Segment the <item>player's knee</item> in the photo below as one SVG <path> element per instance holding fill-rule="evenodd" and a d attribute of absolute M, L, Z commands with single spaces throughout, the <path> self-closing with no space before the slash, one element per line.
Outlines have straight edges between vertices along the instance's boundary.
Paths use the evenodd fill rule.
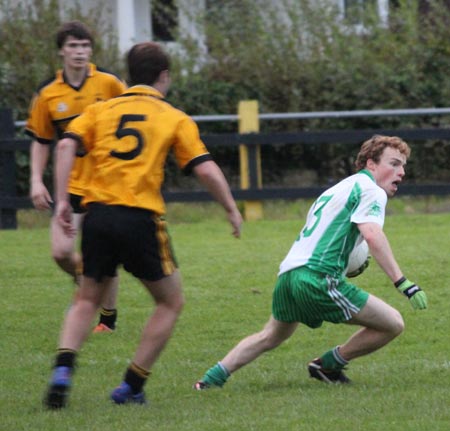
<path fill-rule="evenodd" d="M 184 306 L 185 302 L 185 301 L 184 297 L 182 293 L 178 293 L 178 294 L 172 296 L 166 301 L 165 302 L 165 306 L 168 308 L 177 315 L 180 314 Z"/>
<path fill-rule="evenodd" d="M 56 247 L 52 249 L 52 258 L 58 263 L 67 261 L 71 259 L 72 250 L 65 250 L 67 249 L 59 248 Z"/>
<path fill-rule="evenodd" d="M 184 307 L 185 301 L 185 300 L 183 295 L 179 295 L 179 296 L 176 300 L 174 304 L 175 311 L 176 311 L 179 315 Z"/>
<path fill-rule="evenodd" d="M 404 331 L 404 327 L 405 327 L 404 321 L 400 313 L 396 310 L 392 313 L 390 327 L 389 329 L 393 337 L 397 337 L 399 335 Z"/>

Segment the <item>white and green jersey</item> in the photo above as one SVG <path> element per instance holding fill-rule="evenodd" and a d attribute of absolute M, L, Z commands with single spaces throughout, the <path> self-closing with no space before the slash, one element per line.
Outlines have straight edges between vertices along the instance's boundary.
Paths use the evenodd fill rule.
<path fill-rule="evenodd" d="M 279 275 L 297 267 L 306 266 L 312 270 L 328 274 L 334 277 L 340 277 L 346 268 L 348 263 L 349 254 L 362 239 L 356 224 L 373 222 L 383 226 L 387 199 L 387 194 L 383 189 L 376 185 L 374 178 L 369 171 L 363 170 L 341 181 L 321 194 L 308 212 L 306 223 L 287 255 L 280 265 Z"/>

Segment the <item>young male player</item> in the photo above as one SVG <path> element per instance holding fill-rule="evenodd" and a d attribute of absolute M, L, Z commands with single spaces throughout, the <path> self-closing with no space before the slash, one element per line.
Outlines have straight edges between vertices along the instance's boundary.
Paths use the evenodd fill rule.
<path fill-rule="evenodd" d="M 77 354 L 89 332 L 89 326 L 101 301 L 103 284 L 114 275 L 119 264 L 140 280 L 152 297 L 156 306 L 143 331 L 141 341 L 120 385 L 111 394 L 113 403 L 145 403 L 143 387 L 153 365 L 170 337 L 184 302 L 180 276 L 172 250 L 163 215 L 165 210 L 161 192 L 165 163 L 168 153 L 172 150 L 180 168 L 187 174 L 193 172 L 225 210 L 235 236 L 239 238 L 242 219 L 223 173 L 214 162 L 199 136 L 198 128 L 189 116 L 165 102 L 163 98 L 170 86 L 169 58 L 158 43 L 148 42 L 135 45 L 128 53 L 127 62 L 131 87 L 120 97 L 89 106 L 84 113 L 72 122 L 57 147 L 56 177 L 57 195 L 56 220 L 62 230 L 69 234 L 74 230 L 71 220 L 71 210 L 66 190 L 66 186 L 78 143 L 91 155 L 94 168 L 83 202 L 88 208 L 82 229 L 83 276 L 76 301 L 66 315 L 52 378 L 44 400 L 46 406 L 50 408 L 65 407 Z"/>
<path fill-rule="evenodd" d="M 398 137 L 374 136 L 363 144 L 357 157 L 356 166 L 359 172 L 347 178 L 325 191 L 314 203 L 307 216 L 306 223 L 281 265 L 277 282 L 273 294 L 272 315 L 262 331 L 249 336 L 236 345 L 220 362 L 211 368 L 193 387 L 198 390 L 223 386 L 232 373 L 257 358 L 264 352 L 275 348 L 292 335 L 300 322 L 312 328 L 320 327 L 324 321 L 353 324 L 362 327 L 345 342 L 331 349 L 309 363 L 308 368 L 310 376 L 327 383 L 350 383 L 343 370 L 351 360 L 375 351 L 390 342 L 403 331 L 404 323 L 400 313 L 380 299 L 348 282 L 344 275 L 350 252 L 363 238 L 367 241 L 371 254 L 399 291 L 406 295 L 414 309 L 423 309 L 427 307 L 426 295 L 419 287 L 405 277 L 395 259 L 383 228 L 387 198 L 394 195 L 405 173 L 404 167 L 410 154 L 410 147 Z"/>
<path fill-rule="evenodd" d="M 42 83 L 33 98 L 25 132 L 33 138 L 30 155 L 31 159 L 30 196 L 36 209 L 45 210 L 50 208 L 53 200 L 43 181 L 43 175 L 49 159 L 50 149 L 54 139 L 61 137 L 69 122 L 81 114 L 84 108 L 90 104 L 117 96 L 125 90 L 125 86 L 121 80 L 114 75 L 90 63 L 94 41 L 90 30 L 80 21 L 71 21 L 62 24 L 55 37 L 64 68 L 57 71 L 56 75 Z M 75 249 L 76 237 L 67 237 L 53 216 L 51 222 L 51 240 L 52 256 L 60 268 L 69 274 L 77 281 L 77 276 L 81 269 L 81 258 Z M 71 174 L 69 185 L 71 204 L 74 210 L 74 226 L 78 232 L 86 210 L 81 205 L 85 184 L 91 173 L 90 157 L 79 153 Z M 110 332 L 114 329 L 117 316 L 116 301 L 119 280 L 116 276 L 107 287 L 109 291 L 103 299 L 99 322 L 93 332 Z"/>

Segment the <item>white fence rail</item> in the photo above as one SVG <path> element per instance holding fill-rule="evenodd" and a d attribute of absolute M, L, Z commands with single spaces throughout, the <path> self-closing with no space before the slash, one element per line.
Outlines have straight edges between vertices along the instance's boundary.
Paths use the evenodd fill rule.
<path fill-rule="evenodd" d="M 368 110 L 338 111 L 295 112 L 291 113 L 259 113 L 259 120 L 281 120 L 304 119 L 337 118 L 377 117 L 398 116 L 419 116 L 424 115 L 428 116 L 439 115 L 446 115 L 450 114 L 450 107 L 445 107 L 441 108 L 429 108 L 407 109 Z M 239 117 L 237 114 L 219 114 L 215 115 L 192 115 L 193 119 L 198 122 L 227 122 L 238 121 Z M 16 121 L 14 125 L 18 128 L 25 126 L 26 121 Z"/>

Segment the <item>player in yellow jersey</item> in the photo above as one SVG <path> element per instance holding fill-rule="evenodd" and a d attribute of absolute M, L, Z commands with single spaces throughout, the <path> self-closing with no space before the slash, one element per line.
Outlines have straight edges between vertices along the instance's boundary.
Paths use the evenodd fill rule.
<path fill-rule="evenodd" d="M 59 139 L 71 120 L 79 116 L 85 107 L 95 102 L 112 98 L 122 93 L 126 87 L 118 77 L 95 66 L 90 61 L 94 41 L 90 30 L 80 21 L 71 21 L 63 24 L 57 32 L 56 41 L 63 64 L 63 69 L 57 71 L 55 76 L 41 84 L 33 98 L 25 131 L 33 138 L 31 146 L 31 161 L 30 196 L 36 209 L 45 210 L 51 208 L 52 198 L 43 181 L 43 175 L 49 159 L 51 145 L 55 138 Z M 81 258 L 75 250 L 76 238 L 66 236 L 53 216 L 51 224 L 51 237 L 52 255 L 59 267 L 76 279 L 81 263 Z M 80 228 L 85 211 L 80 205 L 86 182 L 91 173 L 90 157 L 80 154 L 74 164 L 69 185 L 72 206 L 74 210 L 74 223 L 76 230 Z M 99 323 L 93 331 L 97 332 L 109 332 L 114 329 L 117 316 L 116 303 L 118 280 L 116 276 L 111 282 L 108 293 L 103 300 Z"/>
<path fill-rule="evenodd" d="M 184 303 L 181 279 L 172 250 L 163 215 L 165 211 L 160 189 L 163 179 L 163 169 L 169 151 L 173 151 L 179 167 L 187 174 L 192 172 L 226 211 L 234 236 L 239 237 L 242 218 L 223 174 L 200 139 L 197 126 L 189 116 L 173 107 L 162 99 L 170 87 L 169 58 L 158 43 L 148 42 L 135 45 L 129 52 L 127 59 L 131 87 L 120 97 L 89 106 L 82 115 L 72 122 L 57 147 L 56 168 L 57 205 L 56 220 L 69 236 L 74 231 L 70 203 L 66 190 L 77 147 L 83 147 L 90 155 L 95 167 L 82 203 L 88 206 L 82 230 L 83 279 L 78 290 L 77 300 L 66 315 L 54 369 L 43 403 L 49 408 L 60 408 L 66 405 L 76 356 L 89 332 L 89 327 L 102 298 L 102 286 L 113 275 L 120 264 L 140 280 L 153 298 L 156 306 L 143 331 L 140 343 L 120 385 L 112 392 L 111 398 L 115 404 L 145 403 L 143 387 L 152 367 L 171 335 Z"/>

